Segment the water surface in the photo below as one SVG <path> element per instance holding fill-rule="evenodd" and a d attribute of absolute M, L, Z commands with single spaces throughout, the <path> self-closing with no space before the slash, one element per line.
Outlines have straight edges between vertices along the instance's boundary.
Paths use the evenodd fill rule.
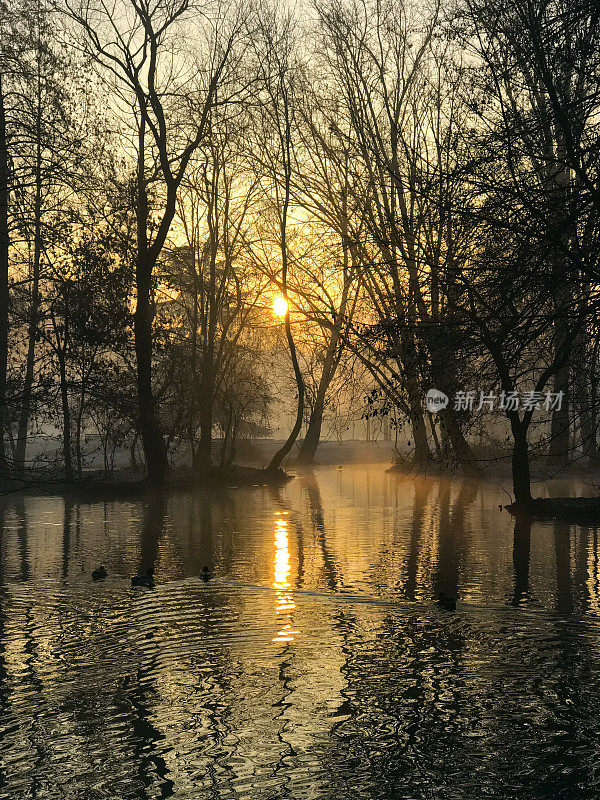
<path fill-rule="evenodd" d="M 2 528 L 0 603 L 0 798 L 126 799 L 131 798 L 281 798 L 356 799 L 595 798 L 600 797 L 600 577 L 597 530 L 555 522 L 518 526 L 498 505 L 507 501 L 500 486 L 388 475 L 382 465 L 317 469 L 313 477 L 299 477 L 280 491 L 258 488 L 152 497 L 148 501 L 87 504 L 51 497 L 11 497 L 0 508 Z M 129 576 L 151 566 L 156 569 L 156 590 L 131 590 Z M 440 611 L 431 600 L 441 590 L 460 597 L 456 614 Z M 107 582 L 93 584 L 89 573 L 102 562 L 110 572 Z M 197 578 L 206 563 L 218 577 L 207 584 Z"/>

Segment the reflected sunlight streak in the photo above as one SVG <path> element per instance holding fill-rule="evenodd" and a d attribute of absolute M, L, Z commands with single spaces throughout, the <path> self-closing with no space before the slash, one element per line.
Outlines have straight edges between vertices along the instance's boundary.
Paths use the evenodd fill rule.
<path fill-rule="evenodd" d="M 288 531 L 288 520 L 284 512 L 277 512 L 275 523 L 275 547 L 273 588 L 277 590 L 276 597 L 276 613 L 288 615 L 289 620 L 281 629 L 271 641 L 276 642 L 292 642 L 300 631 L 293 628 L 292 621 L 289 616 L 297 608 L 290 590 L 289 576 L 291 571 Z"/>

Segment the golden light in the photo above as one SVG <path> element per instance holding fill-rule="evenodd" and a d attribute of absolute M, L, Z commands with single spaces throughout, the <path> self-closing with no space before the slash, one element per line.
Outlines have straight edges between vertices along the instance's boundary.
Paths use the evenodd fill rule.
<path fill-rule="evenodd" d="M 273 588 L 276 589 L 276 605 L 275 610 L 277 615 L 283 615 L 287 622 L 282 621 L 280 629 L 272 640 L 275 643 L 292 643 L 300 631 L 293 626 L 292 614 L 296 607 L 290 585 L 289 578 L 291 571 L 288 530 L 288 520 L 285 513 L 275 512 L 275 547 Z"/>
<path fill-rule="evenodd" d="M 285 517 L 277 515 L 275 523 L 275 549 L 276 547 L 274 562 L 275 571 L 273 586 L 274 589 L 283 590 L 289 588 L 289 577 L 291 570 L 287 526 L 288 522 Z"/>
<path fill-rule="evenodd" d="M 272 305 L 273 310 L 276 315 L 281 317 L 285 317 L 288 311 L 288 304 L 285 298 L 281 296 L 274 299 L 273 306 Z"/>

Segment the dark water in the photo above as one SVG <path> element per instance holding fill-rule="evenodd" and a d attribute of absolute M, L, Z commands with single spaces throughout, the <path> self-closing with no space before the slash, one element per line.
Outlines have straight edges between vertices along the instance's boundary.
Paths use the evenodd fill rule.
<path fill-rule="evenodd" d="M 597 800 L 600 796 L 600 556 L 597 530 L 554 523 L 518 527 L 497 505 L 507 500 L 499 487 L 393 477 L 379 466 L 318 470 L 314 479 L 298 478 L 278 493 L 263 489 L 151 498 L 150 502 L 71 503 L 57 498 L 9 498 L 0 509 L 2 529 L 0 604 L 0 798 L 122 799 L 133 798 L 302 798 L 311 799 L 474 798 Z M 128 576 L 152 565 L 156 570 L 156 590 L 130 590 Z M 441 590 L 460 596 L 456 614 L 439 611 L 430 599 Z M 106 583 L 92 584 L 89 572 L 103 562 L 110 573 Z M 219 577 L 207 584 L 197 579 L 203 564 L 211 565 Z"/>

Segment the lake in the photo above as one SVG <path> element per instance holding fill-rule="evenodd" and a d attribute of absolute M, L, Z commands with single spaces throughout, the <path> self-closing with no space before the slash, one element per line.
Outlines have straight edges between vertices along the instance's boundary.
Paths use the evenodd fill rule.
<path fill-rule="evenodd" d="M 554 522 L 518 525 L 499 505 L 510 501 L 499 485 L 385 474 L 385 464 L 323 468 L 277 489 L 249 488 L 151 497 L 147 500 L 83 503 L 58 497 L 14 496 L 3 499 L 0 601 L 0 798 L 63 798 L 67 800 L 126 800 L 130 798 L 365 800 L 503 798 L 596 800 L 600 795 L 600 553 L 597 529 Z M 154 567 L 156 589 L 130 589 L 130 576 Z M 433 601 L 440 590 L 459 598 L 456 613 L 440 610 Z M 93 583 L 89 573 L 103 563 L 109 572 L 106 582 Z M 197 577 L 206 563 L 216 575 L 208 584 Z"/>

